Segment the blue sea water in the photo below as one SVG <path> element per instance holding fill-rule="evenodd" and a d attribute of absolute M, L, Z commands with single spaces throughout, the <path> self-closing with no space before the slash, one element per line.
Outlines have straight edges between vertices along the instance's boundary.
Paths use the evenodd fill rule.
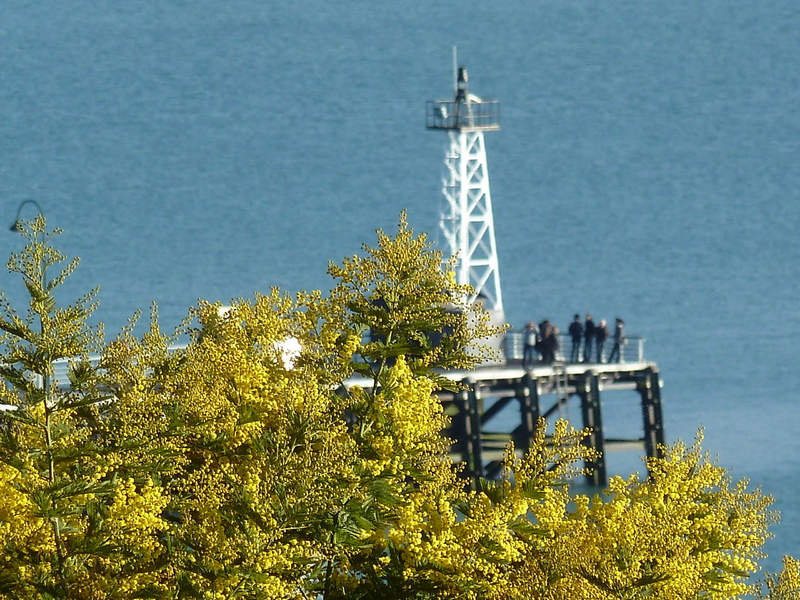
<path fill-rule="evenodd" d="M 778 570 L 782 553 L 800 556 L 800 443 L 798 439 L 800 282 L 800 4 L 775 0 L 640 1 L 538 0 L 370 3 L 363 0 L 275 2 L 250 0 L 209 1 L 5 0 L 0 7 L 0 217 L 10 224 L 21 200 L 35 198 L 51 224 L 65 229 L 60 247 L 83 262 L 67 286 L 66 297 L 100 285 L 99 317 L 112 335 L 135 310 L 158 304 L 163 325 L 173 327 L 199 298 L 224 301 L 278 286 L 288 291 L 329 288 L 326 263 L 357 252 L 379 227 L 391 232 L 404 208 L 414 229 L 436 235 L 446 139 L 424 129 L 425 100 L 452 96 L 452 46 L 469 72 L 472 93 L 502 101 L 502 131 L 486 135 L 506 317 L 517 328 L 530 319 L 550 318 L 565 328 L 574 312 L 625 318 L 629 334 L 647 337 L 646 355 L 661 367 L 667 438 L 689 440 L 703 426 L 706 446 L 736 478 L 746 477 L 774 497 L 783 519 L 769 543 L 767 569 Z M 607 429 L 639 426 L 635 405 L 610 397 L 604 409 Z M 612 455 L 610 470 L 621 475 L 641 468 L 636 456 Z M 0 287 L 14 302 L 23 297 L 16 281 L 3 271 Z M 19 249 L 22 240 L 0 229 L 0 255 Z"/>

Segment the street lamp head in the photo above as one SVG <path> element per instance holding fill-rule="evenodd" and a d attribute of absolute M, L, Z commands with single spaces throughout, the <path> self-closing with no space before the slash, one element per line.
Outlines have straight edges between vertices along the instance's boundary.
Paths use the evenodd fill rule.
<path fill-rule="evenodd" d="M 22 230 L 20 218 L 23 207 L 28 204 L 32 204 L 36 207 L 38 211 L 37 215 L 43 215 L 43 209 L 36 200 L 28 198 L 22 201 L 19 206 L 17 212 L 16 216 L 14 221 L 10 227 L 10 231 L 17 232 L 23 231 Z"/>

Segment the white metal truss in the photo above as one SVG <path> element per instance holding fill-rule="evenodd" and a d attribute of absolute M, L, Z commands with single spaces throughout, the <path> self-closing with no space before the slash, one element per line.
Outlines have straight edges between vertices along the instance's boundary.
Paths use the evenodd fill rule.
<path fill-rule="evenodd" d="M 458 283 L 471 285 L 475 292 L 469 300 L 483 299 L 486 309 L 502 314 L 503 308 L 487 163 L 483 130 L 449 129 L 448 133 L 450 140 L 450 146 L 445 158 L 446 174 L 443 189 L 447 204 L 441 214 L 440 228 L 444 235 L 450 253 L 458 257 L 456 275 Z"/>

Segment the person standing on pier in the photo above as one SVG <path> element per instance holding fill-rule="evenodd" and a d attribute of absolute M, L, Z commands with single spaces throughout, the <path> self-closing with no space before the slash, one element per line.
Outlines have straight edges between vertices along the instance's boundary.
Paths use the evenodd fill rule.
<path fill-rule="evenodd" d="M 547 319 L 539 324 L 540 342 L 540 350 L 543 364 L 552 364 L 554 361 L 558 343 L 554 325 Z"/>
<path fill-rule="evenodd" d="M 586 314 L 584 329 L 584 362 L 589 363 L 592 357 L 591 353 L 596 334 L 596 326 L 592 318 L 591 314 Z"/>
<path fill-rule="evenodd" d="M 559 349 L 559 339 L 560 331 L 556 326 L 551 326 L 550 334 L 546 342 L 548 349 L 548 354 L 549 364 L 554 363 Z"/>
<path fill-rule="evenodd" d="M 609 358 L 609 362 L 615 362 L 619 363 L 621 360 L 621 348 L 624 344 L 626 340 L 624 333 L 624 323 L 621 318 L 616 318 L 614 337 L 614 344 Z"/>
<path fill-rule="evenodd" d="M 603 357 L 604 345 L 609 335 L 606 320 L 602 319 L 596 328 L 595 333 L 597 363 L 603 363 Z"/>
<path fill-rule="evenodd" d="M 584 333 L 584 328 L 580 321 L 580 315 L 575 313 L 573 321 L 570 325 L 568 330 L 572 340 L 571 355 L 571 362 L 576 363 L 580 361 L 580 348 Z"/>
<path fill-rule="evenodd" d="M 523 368 L 527 368 L 533 365 L 539 358 L 539 353 L 538 349 L 540 340 L 539 333 L 539 329 L 535 323 L 531 322 L 526 325 L 524 335 Z"/>

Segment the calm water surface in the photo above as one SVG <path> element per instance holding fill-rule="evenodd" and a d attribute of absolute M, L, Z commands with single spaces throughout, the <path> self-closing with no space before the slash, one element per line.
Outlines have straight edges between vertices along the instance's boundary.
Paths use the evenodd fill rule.
<path fill-rule="evenodd" d="M 226 301 L 277 286 L 290 291 L 327 288 L 326 263 L 356 252 L 380 228 L 392 231 L 402 208 L 417 231 L 436 232 L 446 139 L 424 129 L 424 101 L 451 97 L 452 45 L 470 72 L 471 92 L 503 102 L 503 130 L 486 136 L 507 319 L 515 326 L 546 316 L 565 328 L 574 312 L 624 318 L 629 332 L 647 337 L 647 356 L 662 369 L 667 437 L 689 440 L 704 426 L 707 447 L 736 478 L 747 477 L 775 497 L 784 518 L 769 546 L 768 569 L 778 569 L 781 553 L 800 555 L 800 444 L 797 433 L 800 266 L 800 5 L 792 2 L 727 0 L 665 3 L 515 0 L 492 4 L 473 0 L 439 6 L 414 0 L 377 10 L 368 2 L 142 1 L 132 3 L 5 0 L 0 7 L 0 218 L 10 222 L 21 199 L 36 198 L 51 224 L 64 228 L 62 248 L 84 260 L 66 292 L 72 296 L 101 285 L 99 318 L 113 334 L 134 311 L 158 303 L 163 324 L 174 326 L 198 298 Z M 638 427 L 638 413 L 622 400 L 606 399 L 608 429 Z M 640 468 L 637 456 L 610 456 L 611 470 L 622 474 Z M 3 272 L 0 287 L 16 302 L 22 297 L 15 282 Z M 1 254 L 20 248 L 19 237 L 0 233 Z"/>

